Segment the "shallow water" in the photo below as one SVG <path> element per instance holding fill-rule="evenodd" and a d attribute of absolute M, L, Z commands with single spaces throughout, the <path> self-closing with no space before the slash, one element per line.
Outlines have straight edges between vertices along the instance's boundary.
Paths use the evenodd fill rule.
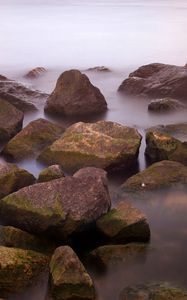
<path fill-rule="evenodd" d="M 116 92 L 118 87 L 131 71 L 144 64 L 154 62 L 161 62 L 182 65 L 186 63 L 187 44 L 186 39 L 187 17 L 187 2 L 183 0 L 156 0 L 122 0 L 83 1 L 64 0 L 0 0 L 0 55 L 1 63 L 0 73 L 12 79 L 19 80 L 32 88 L 37 89 L 50 93 L 54 87 L 59 74 L 65 70 L 73 68 L 78 68 L 83 71 L 90 67 L 98 65 L 105 65 L 112 70 L 108 73 L 86 72 L 93 84 L 100 88 L 108 103 L 109 110 L 102 118 L 138 128 L 143 137 L 145 128 L 160 124 L 170 124 L 187 121 L 187 112 L 174 113 L 165 115 L 150 114 L 147 110 L 148 100 L 132 99 L 128 97 L 122 97 Z M 129 284 L 143 283 L 149 280 L 157 280 L 170 281 L 177 284 L 187 286 L 187 247 L 186 243 L 187 213 L 187 192 L 176 194 L 171 191 L 166 198 L 160 194 L 151 201 L 138 200 L 134 204 L 146 213 L 150 224 L 152 233 L 151 244 L 153 251 L 148 251 L 146 258 L 141 264 L 133 263 L 129 266 L 120 266 L 111 269 L 104 275 L 93 274 L 98 291 L 99 299 L 115 300 L 121 289 Z M 28 300 L 44 300 L 46 292 L 46 278 L 39 286 L 35 286 L 16 298 L 15 294 L 11 299 Z M 48 69 L 46 75 L 37 80 L 29 81 L 22 78 L 26 72 L 36 66 L 42 66 Z M 40 117 L 44 117 L 67 126 L 76 120 L 54 119 L 44 116 L 42 109 L 36 113 L 25 115 L 24 126 L 31 121 Z M 113 196 L 116 190 L 129 174 L 122 172 L 110 176 L 110 189 Z M 34 160 L 27 160 L 18 164 L 37 176 L 43 166 Z M 147 167 L 144 156 L 145 142 L 143 138 L 137 170 L 132 170 L 132 174 Z M 99 118 L 86 119 L 83 121 L 95 121 Z"/>

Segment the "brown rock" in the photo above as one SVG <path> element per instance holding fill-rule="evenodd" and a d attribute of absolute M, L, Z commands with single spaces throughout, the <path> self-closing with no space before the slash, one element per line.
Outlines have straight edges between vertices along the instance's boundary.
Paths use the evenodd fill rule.
<path fill-rule="evenodd" d="M 30 79 L 36 79 L 41 76 L 45 74 L 44 73 L 48 72 L 47 71 L 45 68 L 41 67 L 37 67 L 33 69 L 28 72 L 24 77 Z"/>

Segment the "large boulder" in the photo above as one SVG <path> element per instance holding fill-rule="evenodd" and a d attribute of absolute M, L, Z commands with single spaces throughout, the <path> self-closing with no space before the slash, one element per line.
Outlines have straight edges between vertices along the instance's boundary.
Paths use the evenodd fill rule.
<path fill-rule="evenodd" d="M 43 254 L 30 250 L 26 250 L 14 248 L 10 248 L 2 246 L 0 246 L 0 292 L 18 292 L 22 290 L 26 287 L 34 283 L 38 276 L 42 274 L 43 272 L 47 271 L 48 267 L 49 257 Z"/>
<path fill-rule="evenodd" d="M 43 183 L 39 183 L 19 190 L 19 191 L 4 198 L 0 201 L 0 216 L 1 220 L 4 224 L 14 226 L 32 233 L 41 234 L 47 234 L 57 238 L 59 240 L 65 240 L 72 236 L 89 230 L 100 216 L 108 212 L 110 205 L 110 199 L 107 188 L 103 184 L 100 179 L 94 179 L 90 177 L 81 178 L 69 177 L 58 179 Z"/>
<path fill-rule="evenodd" d="M 108 183 L 107 172 L 104 170 L 99 168 L 91 167 L 87 167 L 80 169 L 74 173 L 73 177 L 79 178 L 90 177 L 94 179 L 92 180 L 98 179 L 96 180 L 101 180 L 101 181 L 106 188 L 108 188 Z"/>
<path fill-rule="evenodd" d="M 14 106 L 8 103 L 8 102 L 1 99 L 0 100 L 0 141 L 2 142 L 11 138 L 17 133 L 21 130 L 23 122 L 23 117 L 24 117 L 22 112 L 14 107 Z"/>
<path fill-rule="evenodd" d="M 175 187 L 187 184 L 187 167 L 180 163 L 172 161 L 168 161 L 166 160 L 159 162 L 155 163 L 146 169 L 129 178 L 125 183 L 121 186 L 122 192 L 135 192 L 152 191 L 163 188 L 168 187 Z"/>
<path fill-rule="evenodd" d="M 182 142 L 187 142 L 187 122 L 183 122 L 185 123 L 180 123 L 165 125 L 160 125 L 154 126 L 150 128 L 147 129 L 147 133 L 149 131 L 156 131 L 165 134 L 167 134 L 177 139 Z"/>
<path fill-rule="evenodd" d="M 38 178 L 37 182 L 39 183 L 40 182 L 45 182 L 60 178 L 65 177 L 65 175 L 60 165 L 53 165 L 49 166 L 49 167 L 42 170 L 39 175 Z"/>
<path fill-rule="evenodd" d="M 150 229 L 145 216 L 140 210 L 134 207 L 129 203 L 122 200 L 118 205 L 109 212 L 101 217 L 97 220 L 96 225 L 98 230 L 101 234 L 104 239 L 102 240 L 112 244 L 116 244 L 132 242 L 145 242 L 149 241 L 150 235 Z"/>
<path fill-rule="evenodd" d="M 92 280 L 77 256 L 71 248 L 67 246 L 62 246 L 57 248 L 54 253 L 51 259 L 50 266 L 50 280 L 51 292 L 54 300 L 90 300 L 95 299 L 95 291 Z"/>
<path fill-rule="evenodd" d="M 29 89 L 29 88 L 18 82 L 11 80 L 3 80 L 1 81 L 0 82 L 0 97 L 1 97 L 8 102 L 15 106 L 23 112 L 35 110 L 40 107 L 43 106 L 48 96 L 48 95 L 39 91 Z"/>
<path fill-rule="evenodd" d="M 47 120 L 43 119 L 37 119 L 30 123 L 24 128 L 12 139 L 8 143 L 4 148 L 2 152 L 6 155 L 12 158 L 19 160 L 23 159 L 27 157 L 38 155 L 44 148 L 51 144 L 60 137 L 64 130 L 61 126 L 52 123 Z"/>
<path fill-rule="evenodd" d="M 123 300 L 174 300 L 187 300 L 187 291 L 181 288 L 173 286 L 167 283 L 151 283 L 151 284 L 126 287 L 120 294 L 119 300 Z"/>
<path fill-rule="evenodd" d="M 117 123 L 104 121 L 100 121 L 96 123 L 86 123 L 80 122 L 73 125 L 68 128 L 60 139 L 59 139 L 41 153 L 38 159 L 48 164 L 58 163 L 63 166 L 64 169 L 69 170 L 77 170 L 83 167 L 92 166 L 105 169 L 120 168 L 125 168 L 127 169 L 136 163 L 141 141 L 141 136 L 136 129 L 124 126 Z"/>
<path fill-rule="evenodd" d="M 99 89 L 93 86 L 86 75 L 77 70 L 72 70 L 62 73 L 58 80 L 56 86 L 54 90 L 47 100 L 45 107 L 45 112 L 59 114 L 69 115 L 73 116 L 80 115 L 85 115 L 101 113 L 107 110 L 107 104 L 104 97 L 101 93 Z"/>
<path fill-rule="evenodd" d="M 159 99 L 153 100 L 149 103 L 148 108 L 149 111 L 159 113 L 164 112 L 162 113 L 167 112 L 178 111 L 180 110 L 187 109 L 187 108 L 181 101 L 170 98 L 162 98 L 164 99 Z"/>
<path fill-rule="evenodd" d="M 124 93 L 136 96 L 148 96 L 152 98 L 161 98 L 170 97 L 176 99 L 182 99 L 187 100 L 187 68 L 179 66 L 163 64 L 159 63 L 155 63 L 147 65 L 141 67 L 129 75 L 129 78 L 125 79 L 120 86 L 118 90 Z"/>
<path fill-rule="evenodd" d="M 154 127 L 149 129 L 148 129 L 146 133 L 146 148 L 145 153 L 151 162 L 154 162 L 164 160 L 171 160 L 180 162 L 184 164 L 185 165 L 187 165 L 187 142 L 185 141 L 181 141 L 170 134 L 166 131 L 165 133 L 163 128 L 159 129 L 159 127 L 155 128 Z M 171 130 L 171 127 L 170 129 L 167 130 Z"/>
<path fill-rule="evenodd" d="M 91 261 L 99 267 L 105 269 L 111 266 L 115 266 L 118 264 L 124 263 L 126 267 L 126 265 L 133 261 L 142 261 L 146 257 L 147 245 L 143 243 L 128 243 L 130 244 L 122 245 L 107 245 L 101 246 L 92 251 L 90 254 Z"/>
<path fill-rule="evenodd" d="M 34 184 L 35 180 L 35 177 L 27 171 L 18 167 L 14 164 L 4 163 L 5 164 L 0 164 L 0 199 L 6 196 L 11 193 L 16 191 L 22 188 L 23 187 L 28 186 Z"/>

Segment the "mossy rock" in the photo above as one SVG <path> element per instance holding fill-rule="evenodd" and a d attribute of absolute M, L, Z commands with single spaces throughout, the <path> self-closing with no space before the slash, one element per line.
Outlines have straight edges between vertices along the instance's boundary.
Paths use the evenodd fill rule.
<path fill-rule="evenodd" d="M 53 166 L 49 166 L 49 167 L 42 170 L 39 175 L 37 182 L 45 182 L 60 178 L 65 177 L 65 175 L 60 165 L 51 165 Z"/>
<path fill-rule="evenodd" d="M 18 167 L 17 166 L 13 164 L 6 163 L 4 164 L 0 164 L 0 199 L 8 195 L 13 192 L 17 191 L 23 187 L 31 185 L 35 183 L 35 177 L 27 171 Z"/>
<path fill-rule="evenodd" d="M 96 223 L 97 228 L 103 237 L 103 240 L 107 242 L 112 244 L 116 244 L 132 242 L 145 242 L 149 241 L 150 237 L 150 230 L 148 222 L 147 224 L 146 216 L 138 209 L 134 207 L 129 203 L 122 200 L 118 205 L 109 212 L 98 219 Z"/>
<path fill-rule="evenodd" d="M 173 300 L 187 300 L 187 290 L 183 289 L 179 287 L 172 286 L 171 284 L 167 283 L 152 283 L 150 284 L 144 285 L 130 286 L 125 288 L 121 293 L 119 299 L 122 300 Z"/>
<path fill-rule="evenodd" d="M 27 232 L 11 226 L 4 226 L 0 225 L 0 244 L 1 246 L 17 248 L 28 250 L 33 250 L 35 251 L 44 253 L 49 254 L 53 251 L 55 246 L 53 242 L 49 241 L 45 238 L 33 235 Z"/>
<path fill-rule="evenodd" d="M 130 244 L 122 245 L 107 245 L 101 246 L 93 250 L 89 255 L 92 262 L 93 262 L 99 267 L 106 269 L 112 266 L 115 267 L 115 266 L 123 263 L 126 266 L 130 263 L 145 261 L 147 251 L 148 247 L 146 244 L 142 243 L 128 243 Z"/>
<path fill-rule="evenodd" d="M 44 119 L 37 119 L 28 124 L 28 125 L 12 139 L 8 143 L 4 148 L 2 153 L 7 156 L 19 160 L 26 158 L 35 156 L 39 154 L 44 148 L 51 144 L 60 137 L 64 130 L 61 126 L 52 123 Z"/>
<path fill-rule="evenodd" d="M 73 125 L 68 128 L 60 139 L 57 140 L 40 154 L 39 159 L 40 160 L 48 164 L 58 163 L 66 170 L 71 170 L 75 171 L 81 168 L 91 166 L 106 169 L 123 168 L 127 169 L 136 163 L 141 141 L 141 136 L 136 129 L 124 126 L 117 123 L 106 121 L 100 121 L 96 123 L 86 123 L 80 122 Z"/>
<path fill-rule="evenodd" d="M 43 254 L 30 250 L 26 250 L 14 248 L 10 248 L 2 246 L 0 246 L 0 292 L 18 292 L 24 290 L 28 286 L 35 282 L 38 276 L 47 271 L 48 267 L 49 257 Z"/>
<path fill-rule="evenodd" d="M 155 163 L 146 169 L 129 178 L 121 187 L 122 192 L 137 192 L 152 191 L 163 188 L 172 187 L 185 186 L 187 183 L 187 167 L 180 163 L 172 161 L 165 160 L 160 162 Z"/>
<path fill-rule="evenodd" d="M 52 257 L 50 264 L 50 280 L 51 292 L 55 300 L 90 300 L 95 299 L 95 291 L 92 280 L 88 273 L 86 271 L 83 265 L 75 253 L 69 246 L 63 246 L 56 249 Z"/>
<path fill-rule="evenodd" d="M 171 160 L 180 162 L 184 164 L 185 165 L 187 165 L 187 144 L 186 142 L 182 142 L 174 137 L 167 133 L 164 133 L 163 130 L 159 130 L 159 126 L 158 128 L 149 129 L 146 134 L 146 148 L 145 153 L 149 160 L 153 162 L 164 160 Z"/>
<path fill-rule="evenodd" d="M 0 98 L 0 141 L 3 142 L 10 139 L 15 135 L 22 129 L 23 119 L 24 116 L 22 112 L 6 101 L 5 101 Z"/>

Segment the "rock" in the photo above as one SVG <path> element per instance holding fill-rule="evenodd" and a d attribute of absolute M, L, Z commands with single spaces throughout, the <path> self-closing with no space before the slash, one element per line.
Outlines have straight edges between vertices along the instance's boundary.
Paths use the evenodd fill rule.
<path fill-rule="evenodd" d="M 130 74 L 128 78 L 123 81 L 118 90 L 124 93 L 136 96 L 148 96 L 152 98 L 161 98 L 170 97 L 176 99 L 182 99 L 187 100 L 187 70 L 185 67 L 156 63 L 151 64 L 147 65 L 141 67 L 134 72 Z"/>
<path fill-rule="evenodd" d="M 122 300 L 153 300 L 151 299 L 158 300 L 187 300 L 187 291 L 181 288 L 172 286 L 170 284 L 166 283 L 151 283 L 151 284 L 126 287 L 121 293 L 119 299 Z"/>
<path fill-rule="evenodd" d="M 80 169 L 75 173 L 74 173 L 73 177 L 79 178 L 90 177 L 94 179 L 101 180 L 101 181 L 106 188 L 108 188 L 108 185 L 107 172 L 102 169 L 93 167 L 87 167 Z"/>
<path fill-rule="evenodd" d="M 110 199 L 108 191 L 99 179 L 87 178 L 75 178 L 70 176 L 68 177 L 62 178 L 43 183 L 39 183 L 19 190 L 19 191 L 4 198 L 0 201 L 0 220 L 6 225 L 14 226 L 32 233 L 46 235 L 44 234 L 50 235 L 59 240 L 66 240 L 74 235 L 87 231 L 89 231 L 90 228 L 100 216 L 108 212 L 110 205 Z"/>
<path fill-rule="evenodd" d="M 33 69 L 28 72 L 24 77 L 30 79 L 36 79 L 41 76 L 48 71 L 44 68 L 42 67 L 37 67 Z"/>
<path fill-rule="evenodd" d="M 51 291 L 54 299 L 69 300 L 86 300 L 95 299 L 95 291 L 92 280 L 77 256 L 71 248 L 67 246 L 61 246 L 55 250 L 50 263 L 50 279 Z"/>
<path fill-rule="evenodd" d="M 128 169 L 136 163 L 141 141 L 141 136 L 136 129 L 124 126 L 117 123 L 104 121 L 100 121 L 96 123 L 85 123 L 81 122 L 74 124 L 67 129 L 61 138 L 56 141 L 39 155 L 39 160 L 40 160 L 48 164 L 52 164 L 57 163 L 63 166 L 63 170 L 73 170 L 75 171 L 81 168 L 89 166 L 107 169 L 122 168 Z"/>
<path fill-rule="evenodd" d="M 1 99 L 0 100 L 0 140 L 1 142 L 9 139 L 15 135 L 15 134 L 21 130 L 23 122 L 23 113 L 17 109 L 12 105 L 8 103 L 8 102 Z"/>
<path fill-rule="evenodd" d="M 148 129 L 147 131 L 158 131 L 158 132 L 170 135 L 175 138 L 182 142 L 183 142 L 187 141 L 187 121 L 185 124 L 185 122 L 183 123 L 179 123 L 166 125 L 162 125 L 154 126 Z"/>
<path fill-rule="evenodd" d="M 91 260 L 98 265 L 98 267 L 106 269 L 107 268 L 111 266 L 116 266 L 116 264 L 126 263 L 124 264 L 126 265 L 131 262 L 136 260 L 140 261 L 145 258 L 146 253 L 147 249 L 147 245 L 142 243 L 128 243 L 130 244 L 122 245 L 109 245 L 101 246 L 94 250 L 90 253 Z"/>
<path fill-rule="evenodd" d="M 26 287 L 32 284 L 37 278 L 42 273 L 47 270 L 49 258 L 45 255 L 31 250 L 26 250 L 14 248 L 10 248 L 2 246 L 0 246 L 0 291 L 7 292 L 18 292 L 22 290 Z"/>
<path fill-rule="evenodd" d="M 34 184 L 35 180 L 35 177 L 27 171 L 25 170 L 20 168 L 13 164 L 6 163 L 4 164 L 0 164 L 0 199 L 6 196 L 11 193 L 16 191 L 22 188 L 23 187 L 28 186 Z"/>
<path fill-rule="evenodd" d="M 1 97 L 7 101 L 14 105 L 21 110 L 25 112 L 26 111 L 35 110 L 40 107 L 44 105 L 45 102 L 48 97 L 48 94 L 35 90 L 30 89 L 25 86 L 22 84 L 12 80 L 2 80 L 4 81 L 0 81 L 0 97 Z"/>
<path fill-rule="evenodd" d="M 61 75 L 58 79 L 56 86 L 54 90 L 47 100 L 45 107 L 45 112 L 49 113 L 62 114 L 69 116 L 86 115 L 102 113 L 107 110 L 107 104 L 104 97 L 101 93 L 99 89 L 93 86 L 86 75 L 77 70 L 71 70 L 63 73 Z"/>
<path fill-rule="evenodd" d="M 177 100 L 169 98 L 164 98 L 162 99 L 152 100 L 148 106 L 148 110 L 154 112 L 164 112 L 175 111 L 185 109 L 187 109 L 187 107 L 181 102 Z"/>
<path fill-rule="evenodd" d="M 49 166 L 49 167 L 42 170 L 39 175 L 37 182 L 45 182 L 60 178 L 65 177 L 64 173 L 60 165 L 51 165 L 53 166 Z"/>
<path fill-rule="evenodd" d="M 61 126 L 52 123 L 44 119 L 37 119 L 28 124 L 28 125 L 12 139 L 10 140 L 3 150 L 3 154 L 15 159 L 19 160 L 23 159 L 27 157 L 38 155 L 44 148 L 51 144 L 60 137 L 64 130 Z"/>
<path fill-rule="evenodd" d="M 166 187 L 176 187 L 180 185 L 186 185 L 187 183 L 187 167 L 180 163 L 172 161 L 168 161 L 166 160 L 159 162 L 155 163 L 146 169 L 131 177 L 123 184 L 121 188 L 123 192 L 133 192 L 150 191 L 163 188 Z"/>
<path fill-rule="evenodd" d="M 85 71 L 103 72 L 110 72 L 112 71 L 108 68 L 104 66 L 97 66 L 95 67 L 89 68 Z"/>
<path fill-rule="evenodd" d="M 51 243 L 47 240 L 42 237 L 35 236 L 27 232 L 11 226 L 1 226 L 0 224 L 0 246 L 10 247 L 23 249 L 28 250 L 33 250 L 38 252 L 49 253 L 53 251 L 54 251 L 54 244 Z"/>
<path fill-rule="evenodd" d="M 150 235 L 150 230 L 145 215 L 138 209 L 134 207 L 129 203 L 125 202 L 120 202 L 117 207 L 112 209 L 112 210 L 103 216 L 98 219 L 96 223 L 97 228 L 102 235 L 105 241 L 114 244 L 133 242 L 145 242 L 149 241 Z"/>
<path fill-rule="evenodd" d="M 183 163 L 185 165 L 187 165 L 187 144 L 186 142 L 182 142 L 179 140 L 171 136 L 170 134 L 159 131 L 159 129 L 153 128 L 154 129 L 149 129 L 146 134 L 146 148 L 145 153 L 151 162 L 161 161 L 162 160 L 171 160 Z"/>
<path fill-rule="evenodd" d="M 8 78 L 2 75 L 0 75 L 0 81 L 7 80 L 8 80 Z"/>

